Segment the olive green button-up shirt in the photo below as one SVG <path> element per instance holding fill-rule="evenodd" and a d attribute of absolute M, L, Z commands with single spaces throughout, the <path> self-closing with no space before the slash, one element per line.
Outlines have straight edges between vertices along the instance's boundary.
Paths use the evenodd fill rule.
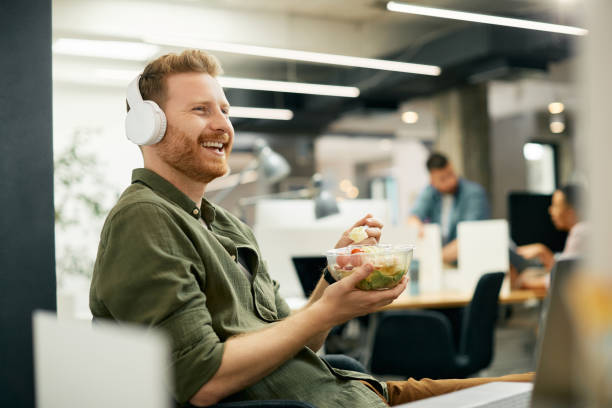
<path fill-rule="evenodd" d="M 132 185 L 126 189 L 106 219 L 102 232 L 90 290 L 90 308 L 94 317 L 137 323 L 160 328 L 169 334 L 172 346 L 171 362 L 174 375 L 174 394 L 178 403 L 185 403 L 213 376 L 220 366 L 225 342 L 230 336 L 262 329 L 289 315 L 290 309 L 278 293 L 278 285 L 268 274 L 253 233 L 245 224 L 221 208 L 203 199 L 200 209 L 184 194 L 163 178 L 148 169 L 137 169 L 133 171 Z M 385 403 L 357 379 L 366 379 L 386 396 L 386 387 L 365 374 L 332 369 L 312 351 L 305 346 L 298 354 L 261 380 L 231 397 L 237 400 L 270 399 L 287 399 L 305 401 L 319 407 L 386 407 Z M 247 254 L 246 262 L 252 276 L 245 274 L 237 261 L 238 250 Z"/>

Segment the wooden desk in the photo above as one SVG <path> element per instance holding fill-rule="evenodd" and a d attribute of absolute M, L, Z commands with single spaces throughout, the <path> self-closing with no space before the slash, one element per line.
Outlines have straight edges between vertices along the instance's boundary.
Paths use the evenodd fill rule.
<path fill-rule="evenodd" d="M 434 293 L 427 293 L 416 295 L 402 294 L 391 304 L 382 308 L 381 310 L 400 310 L 411 309 L 434 308 L 446 308 L 466 306 L 471 300 L 472 294 L 463 292 L 451 291 L 443 291 Z M 546 295 L 546 291 L 522 290 L 514 290 L 507 294 L 500 294 L 500 304 L 522 303 L 531 300 L 538 300 L 543 299 Z"/>

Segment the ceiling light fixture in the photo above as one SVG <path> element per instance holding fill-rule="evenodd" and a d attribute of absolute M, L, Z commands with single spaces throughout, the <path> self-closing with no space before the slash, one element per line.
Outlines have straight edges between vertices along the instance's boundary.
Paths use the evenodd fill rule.
<path fill-rule="evenodd" d="M 419 117 L 417 112 L 411 111 L 407 111 L 402 113 L 401 117 L 403 122 L 407 123 L 408 124 L 414 124 L 418 122 Z"/>
<path fill-rule="evenodd" d="M 68 38 L 60 38 L 52 45 L 52 51 L 56 54 L 118 59 L 136 61 L 143 61 L 147 60 L 160 51 L 160 46 L 138 42 L 118 41 L 92 40 Z"/>
<path fill-rule="evenodd" d="M 549 126 L 551 133 L 555 133 L 556 134 L 561 133 L 565 130 L 565 126 L 564 122 L 560 121 L 551 121 L 549 125 Z"/>
<path fill-rule="evenodd" d="M 559 114 L 563 112 L 564 110 L 564 104 L 561 102 L 553 102 L 548 105 L 548 109 L 551 114 Z"/>
<path fill-rule="evenodd" d="M 474 13 L 443 9 L 419 6 L 392 1 L 387 2 L 387 10 L 397 12 L 457 20 L 505 26 L 526 29 L 581 36 L 588 34 L 588 30 L 573 26 L 561 25 L 520 19 L 503 17 Z"/>
<path fill-rule="evenodd" d="M 293 117 L 293 111 L 286 109 L 260 108 L 250 107 L 245 107 L 231 106 L 229 112 L 229 117 L 247 118 L 260 119 L 283 120 L 291 120 Z"/>
<path fill-rule="evenodd" d="M 348 97 L 357 97 L 361 93 L 357 87 L 304 83 L 264 80 L 245 78 L 218 76 L 217 78 L 222 87 L 229 88 L 267 91 L 308 94 L 329 96 Z M 100 68 L 93 70 L 93 75 L 84 74 L 82 79 L 95 83 L 101 80 L 105 80 L 117 85 L 126 86 L 128 82 L 141 72 L 140 70 L 110 69 Z M 76 83 L 77 76 L 73 75 L 66 77 L 69 79 L 74 77 Z M 86 81 L 77 81 L 80 82 L 88 82 Z"/>
<path fill-rule="evenodd" d="M 213 51 L 256 56 L 317 63 L 384 70 L 399 72 L 436 76 L 440 75 L 441 69 L 437 66 L 368 58 L 357 57 L 333 54 L 257 46 L 233 43 L 209 41 L 183 37 L 172 38 L 165 36 L 163 37 L 147 37 L 142 39 L 147 43 L 185 48 L 198 48 Z"/>
<path fill-rule="evenodd" d="M 217 78 L 222 87 L 227 88 L 232 88 L 256 90 L 282 92 L 321 95 L 329 96 L 348 97 L 353 98 L 359 96 L 360 90 L 356 87 L 317 84 L 279 81 L 265 80 L 244 78 L 228 77 L 222 76 Z"/>

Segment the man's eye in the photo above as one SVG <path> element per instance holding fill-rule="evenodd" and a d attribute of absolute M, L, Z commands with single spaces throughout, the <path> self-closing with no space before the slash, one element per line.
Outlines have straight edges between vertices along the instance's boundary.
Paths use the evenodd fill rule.
<path fill-rule="evenodd" d="M 208 110 L 205 108 L 207 107 L 200 106 L 196 107 L 194 107 L 193 110 L 205 112 L 204 111 Z"/>

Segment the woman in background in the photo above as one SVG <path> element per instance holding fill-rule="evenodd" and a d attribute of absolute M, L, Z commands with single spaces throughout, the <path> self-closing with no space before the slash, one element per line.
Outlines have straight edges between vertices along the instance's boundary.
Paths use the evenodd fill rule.
<path fill-rule="evenodd" d="M 559 230 L 569 232 L 563 251 L 559 254 L 555 254 L 545 245 L 541 243 L 537 243 L 520 246 L 516 249 L 518 254 L 527 259 L 535 259 L 541 262 L 544 267 L 550 272 L 555 263 L 556 259 L 563 257 L 574 257 L 581 256 L 586 251 L 586 243 L 588 232 L 588 228 L 586 224 L 582 219 L 580 211 L 583 197 L 584 195 L 582 189 L 577 185 L 567 185 L 556 190 L 553 195 L 549 213 L 554 226 Z M 522 279 L 520 286 L 526 288 L 547 288 L 550 280 L 548 273 L 547 275 L 538 277 Z"/>

